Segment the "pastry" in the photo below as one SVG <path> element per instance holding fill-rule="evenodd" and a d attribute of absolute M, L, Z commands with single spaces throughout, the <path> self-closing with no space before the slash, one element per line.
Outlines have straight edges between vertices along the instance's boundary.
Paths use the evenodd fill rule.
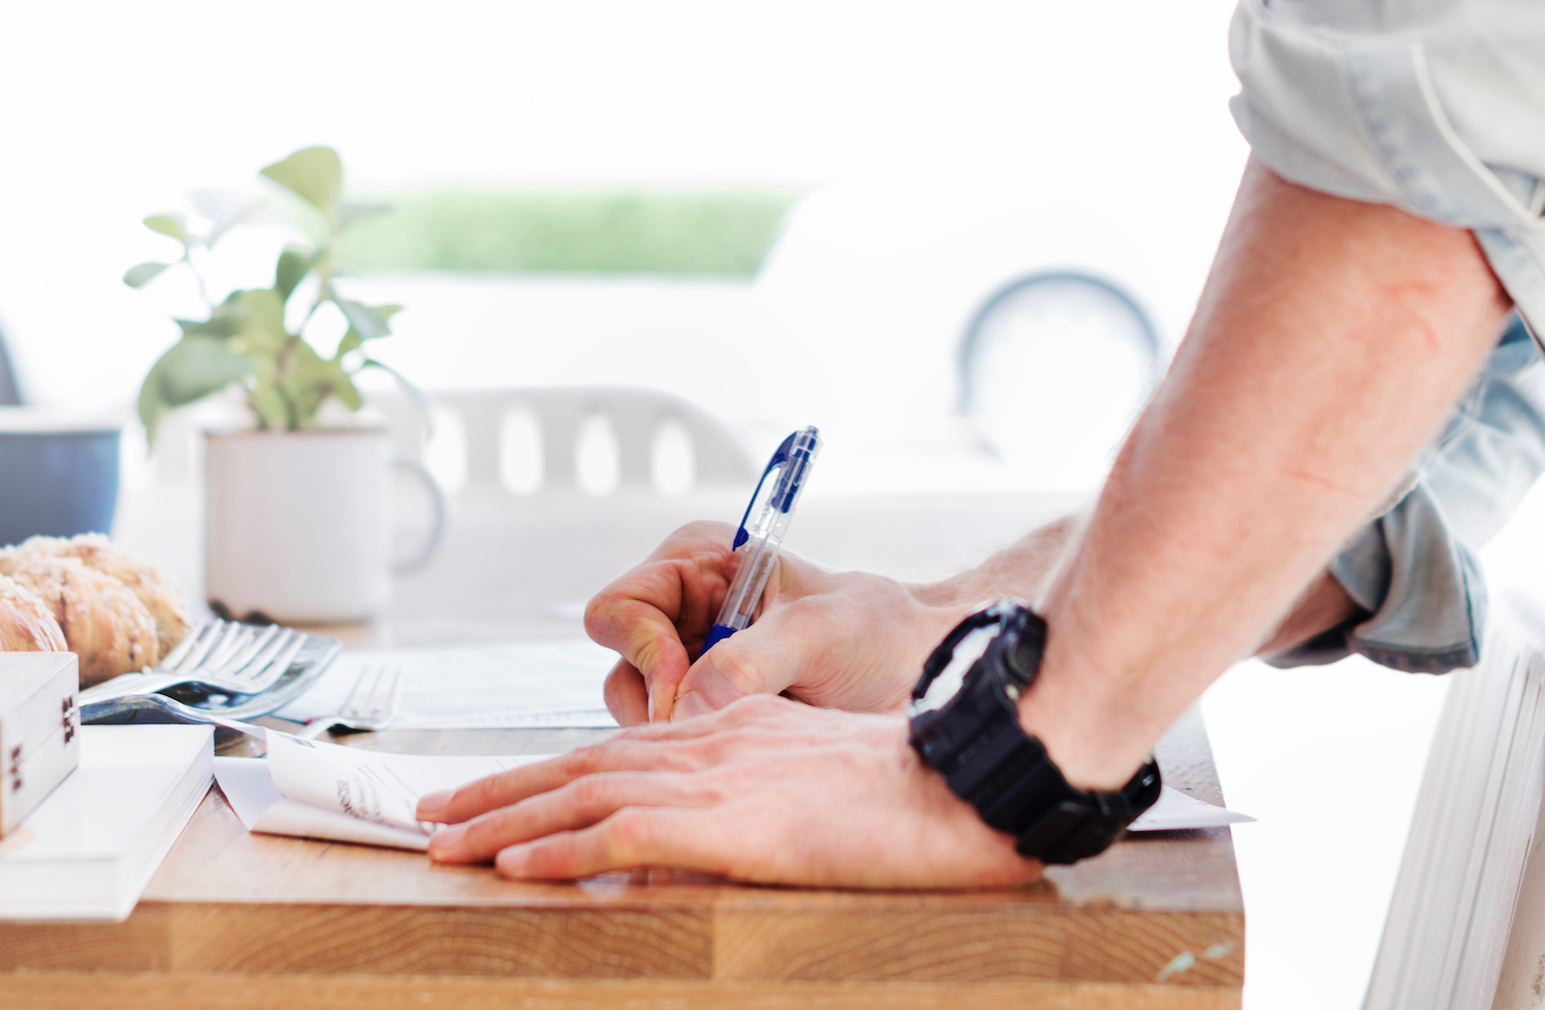
<path fill-rule="evenodd" d="M 69 651 L 63 633 L 51 610 L 35 595 L 10 578 L 0 575 L 0 652 L 58 652 Z"/>
<path fill-rule="evenodd" d="M 72 538 L 32 537 L 15 547 L 0 549 L 0 574 L 6 574 L 8 564 L 12 570 L 26 557 L 33 554 L 78 558 L 84 565 L 112 577 L 133 591 L 156 623 L 159 656 L 168 655 L 185 637 L 191 625 L 189 608 L 180 588 L 167 572 L 155 564 L 138 559 L 113 544 L 102 533 L 87 533 Z"/>
<path fill-rule="evenodd" d="M 155 621 L 135 593 L 114 577 L 86 566 L 80 559 L 23 550 L 13 560 L 13 579 L 45 603 L 62 630 L 70 651 L 77 653 L 82 686 L 88 686 L 121 674 L 154 665 L 160 654 Z"/>

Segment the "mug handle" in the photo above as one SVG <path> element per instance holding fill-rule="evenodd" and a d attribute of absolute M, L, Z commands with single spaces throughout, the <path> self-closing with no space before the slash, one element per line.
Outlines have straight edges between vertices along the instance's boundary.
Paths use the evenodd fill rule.
<path fill-rule="evenodd" d="M 445 527 L 446 507 L 443 492 L 434 477 L 421 461 L 408 457 L 399 457 L 391 460 L 389 465 L 395 468 L 405 469 L 420 478 L 430 495 L 433 511 L 433 520 L 430 531 L 422 548 L 406 559 L 392 563 L 392 572 L 402 572 L 417 568 L 428 560 L 437 548 Z"/>

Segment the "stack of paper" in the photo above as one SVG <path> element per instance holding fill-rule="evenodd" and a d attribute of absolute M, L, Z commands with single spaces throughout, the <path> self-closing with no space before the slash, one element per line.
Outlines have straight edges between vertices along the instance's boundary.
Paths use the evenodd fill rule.
<path fill-rule="evenodd" d="M 82 726 L 80 766 L 0 846 L 0 918 L 32 920 L 122 920 L 130 914 L 158 866 L 210 787 L 213 727 L 179 725 Z"/>

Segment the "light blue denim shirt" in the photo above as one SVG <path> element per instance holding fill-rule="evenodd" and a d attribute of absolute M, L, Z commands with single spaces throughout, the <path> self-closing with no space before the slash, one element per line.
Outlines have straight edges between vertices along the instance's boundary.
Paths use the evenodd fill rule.
<path fill-rule="evenodd" d="M 1230 56 L 1243 88 L 1230 107 L 1256 158 L 1289 181 L 1348 198 L 1389 204 L 1425 218 L 1472 230 L 1518 311 L 1491 358 L 1434 442 L 1413 462 L 1411 487 L 1393 508 L 1356 533 L 1331 564 L 1331 571 L 1367 614 L 1271 660 L 1279 665 L 1329 662 L 1353 652 L 1403 671 L 1439 672 L 1476 663 L 1488 599 L 1476 552 L 1502 526 L 1545 466 L 1545 365 L 1527 330 L 1545 337 L 1545 49 L 1545 1 L 1527 0 L 1242 0 L 1230 30 Z"/>

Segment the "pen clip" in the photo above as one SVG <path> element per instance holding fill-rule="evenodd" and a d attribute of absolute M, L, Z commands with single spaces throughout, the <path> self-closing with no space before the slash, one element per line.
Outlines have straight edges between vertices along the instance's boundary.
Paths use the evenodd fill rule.
<path fill-rule="evenodd" d="M 794 442 L 799 432 L 795 431 L 788 436 L 774 453 L 757 484 L 735 536 L 731 551 L 737 550 L 750 538 L 746 526 L 751 510 L 755 507 L 762 487 L 769 474 L 776 468 L 788 462 Z"/>

